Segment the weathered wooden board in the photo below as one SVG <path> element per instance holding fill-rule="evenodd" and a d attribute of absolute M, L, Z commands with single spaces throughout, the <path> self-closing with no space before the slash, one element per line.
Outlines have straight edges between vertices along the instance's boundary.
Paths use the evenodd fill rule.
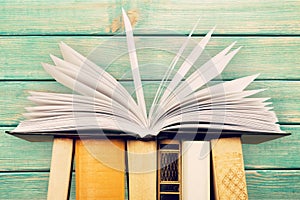
<path fill-rule="evenodd" d="M 18 125 L 19 120 L 23 119 L 22 115 L 25 111 L 24 107 L 30 106 L 32 104 L 27 98 L 29 90 L 41 91 L 64 92 L 70 92 L 68 89 L 55 82 L 42 81 L 36 82 L 31 82 L 14 81 L 10 82 L 0 82 L 0 97 L 1 95 L 0 103 L 1 107 L 0 120 L 0 125 L 4 126 L 7 125 Z M 269 89 L 256 96 L 267 97 L 272 97 L 272 101 L 276 112 L 280 122 L 285 123 L 300 123 L 300 110 L 299 106 L 300 100 L 300 93 L 298 92 L 300 87 L 300 82 L 296 81 L 258 81 L 253 83 L 249 87 L 249 89 L 267 88 Z M 149 81 L 143 83 L 144 85 L 145 97 L 148 107 L 151 105 L 154 94 L 158 86 L 159 82 Z M 134 91 L 132 82 L 125 82 L 127 81 L 121 83 L 129 90 L 129 93 L 133 93 Z"/>
<path fill-rule="evenodd" d="M 0 173 L 0 199 L 7 200 L 15 200 L 19 199 L 26 200 L 38 200 L 47 199 L 47 194 L 49 174 L 48 172 L 25 172 L 21 173 Z M 72 181 L 71 186 L 70 199 L 75 199 L 75 174 L 73 173 Z"/>
<path fill-rule="evenodd" d="M 299 153 L 300 155 L 300 125 L 294 126 L 282 126 L 282 130 L 292 133 L 292 135 L 287 137 L 280 138 L 272 141 L 255 145 L 251 145 L 247 144 L 243 145 L 243 150 L 245 166 L 246 169 L 266 169 L 293 168 L 299 168 L 300 164 Z"/>
<path fill-rule="evenodd" d="M 0 14 L 1 24 L 0 33 L 5 34 L 110 34 L 117 31 L 123 27 L 120 20 L 121 12 L 121 7 L 124 7 L 128 12 L 132 22 L 136 25 L 136 28 L 151 28 L 155 27 L 163 29 L 175 30 L 180 33 L 187 33 L 200 16 L 201 18 L 199 28 L 196 33 L 201 33 L 214 25 L 218 26 L 218 33 L 242 34 L 248 33 L 275 34 L 281 33 L 288 34 L 299 33 L 300 29 L 299 21 L 300 19 L 299 11 L 300 7 L 299 1 L 279 1 L 271 0 L 261 1 L 257 0 L 251 1 L 240 1 L 232 0 L 228 1 L 216 0 L 208 0 L 197 2 L 191 0 L 187 1 L 180 0 L 175 2 L 169 0 L 162 3 L 159 1 L 128 1 L 124 2 L 118 1 L 97 1 L 93 0 L 87 1 L 72 1 L 68 0 L 60 1 L 58 0 L 49 2 L 45 1 L 30 0 L 26 1 L 13 1 L 6 0 L 0 2 Z M 162 30 L 160 33 L 167 32 Z"/>
<path fill-rule="evenodd" d="M 265 199 L 263 200 L 279 199 L 277 200 L 284 199 L 295 200 L 300 198 L 300 184 L 299 186 L 300 170 L 254 170 L 252 171 L 246 171 L 246 177 L 249 199 Z"/>
<path fill-rule="evenodd" d="M 52 142 L 35 143 L 29 142 L 4 133 L 6 131 L 13 129 L 13 127 L 0 127 L 0 171 L 42 171 L 49 171 L 50 167 L 51 156 L 52 148 Z"/>
<path fill-rule="evenodd" d="M 298 58 L 298 51 L 300 44 L 300 37 L 213 37 L 208 45 L 205 58 L 212 56 L 234 41 L 237 41 L 236 46 L 244 46 L 230 63 L 222 74 L 222 77 L 226 79 L 240 77 L 257 73 L 262 73 L 257 79 L 300 79 L 300 61 Z M 36 36 L 38 37 L 0 37 L 0 43 L 1 47 L 0 56 L 0 79 L 4 80 L 23 79 L 31 80 L 52 79 L 43 69 L 40 63 L 45 62 L 52 63 L 49 54 L 60 56 L 58 42 L 63 41 L 87 57 L 99 44 L 103 50 L 107 45 L 108 37 L 47 37 Z M 143 80 L 161 79 L 166 70 L 179 47 L 183 43 L 184 37 L 178 38 L 167 39 L 168 45 L 162 46 L 164 50 L 173 50 L 173 52 L 169 52 L 156 49 L 147 50 L 146 47 L 159 47 L 152 44 L 158 41 L 162 41 L 162 37 L 155 37 L 150 38 L 144 37 L 141 42 L 136 43 L 144 48 L 138 50 L 138 56 L 141 65 L 140 69 Z M 114 61 L 109 67 L 105 67 L 110 74 L 119 79 L 131 79 L 130 66 L 128 60 L 128 56 L 124 56 Z M 121 52 L 110 49 L 103 51 L 114 58 Z M 125 40 L 121 38 L 115 38 L 110 41 L 120 42 Z M 145 63 L 153 63 L 150 69 Z M 161 64 L 155 68 L 156 62 Z M 196 37 L 195 42 L 202 38 Z"/>
<path fill-rule="evenodd" d="M 40 64 L 42 62 L 50 62 L 49 54 L 60 55 L 57 43 L 62 40 L 85 55 L 89 54 L 93 48 L 100 43 L 105 44 L 106 36 L 122 32 L 121 7 L 126 9 L 135 29 L 135 33 L 142 34 L 164 35 L 175 34 L 187 34 L 200 16 L 201 20 L 194 34 L 204 34 L 216 24 L 215 34 L 221 34 L 211 40 L 207 51 L 211 56 L 235 40 L 243 47 L 236 57 L 231 62 L 222 75 L 225 80 L 257 73 L 261 73 L 260 79 L 265 81 L 257 81 L 249 88 L 270 88 L 259 96 L 271 97 L 277 114 L 281 123 L 295 125 L 284 125 L 283 129 L 294 135 L 258 145 L 243 145 L 248 191 L 250 199 L 300 199 L 300 171 L 295 169 L 299 169 L 300 163 L 299 153 L 300 129 L 300 92 L 300 61 L 299 57 L 300 37 L 300 2 L 296 0 L 277 1 L 273 0 L 236 1 L 208 0 L 197 2 L 191 0 L 169 1 L 125 1 L 95 0 L 85 1 L 57 0 L 49 2 L 35 0 L 19 1 L 11 1 L 5 0 L 0 2 L 0 77 L 0 126 L 0 199 L 46 199 L 52 143 L 32 143 L 7 135 L 3 131 L 12 129 L 20 120 L 25 106 L 31 105 L 27 98 L 26 90 L 44 90 L 64 92 L 71 92 L 52 81 L 51 77 L 44 72 Z M 144 80 L 160 79 L 175 52 L 160 52 L 154 53 L 146 50 L 139 52 L 139 58 L 142 63 L 157 61 L 160 65 L 154 71 L 152 65 L 149 71 L 146 66 L 141 69 Z M 128 62 L 124 56 L 110 66 L 107 70 L 119 79 L 126 80 L 131 79 Z M 148 103 L 155 87 L 147 85 L 146 94 Z M 73 176 L 71 199 L 75 199 L 75 176 Z M 128 88 L 133 89 L 127 81 Z M 49 80 L 44 82 L 38 80 Z"/>
<path fill-rule="evenodd" d="M 300 199 L 300 170 L 247 170 L 246 175 L 249 197 L 249 199 L 262 200 L 272 200 L 291 199 Z M 0 199 L 12 200 L 21 199 L 28 200 L 30 199 L 35 200 L 46 199 L 47 193 L 48 173 L 40 172 L 29 172 L 25 173 L 0 173 Z M 70 199 L 75 199 L 75 176 L 73 175 L 71 187 L 71 194 Z"/>

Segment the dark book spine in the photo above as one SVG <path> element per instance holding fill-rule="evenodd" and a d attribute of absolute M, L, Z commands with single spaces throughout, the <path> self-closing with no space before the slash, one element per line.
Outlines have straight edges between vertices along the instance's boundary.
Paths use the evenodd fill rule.
<path fill-rule="evenodd" d="M 181 198 L 181 160 L 180 158 L 181 146 L 179 141 L 169 140 L 163 140 L 159 142 L 158 148 L 158 200 L 180 200 Z"/>

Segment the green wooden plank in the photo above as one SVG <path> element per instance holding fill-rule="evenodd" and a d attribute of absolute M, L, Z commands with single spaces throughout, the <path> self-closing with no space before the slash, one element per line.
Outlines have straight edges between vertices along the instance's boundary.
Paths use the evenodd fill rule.
<path fill-rule="evenodd" d="M 10 82 L 0 82 L 0 97 L 1 95 L 0 103 L 1 107 L 0 120 L 0 125 L 4 126 L 7 125 L 16 125 L 19 121 L 23 119 L 22 115 L 25 111 L 24 107 L 31 106 L 31 102 L 27 100 L 28 90 L 56 92 L 66 92 L 70 93 L 70 91 L 56 82 L 39 82 L 41 81 L 29 82 L 14 81 Z M 268 88 L 269 89 L 256 96 L 265 97 L 272 97 L 272 101 L 279 120 L 282 123 L 300 123 L 300 111 L 299 107 L 300 99 L 300 94 L 298 91 L 300 87 L 300 82 L 296 81 L 256 81 L 248 89 Z M 159 82 L 155 81 L 145 81 L 143 84 L 146 102 L 149 107 L 152 102 L 153 96 L 157 89 Z M 133 82 L 121 82 L 128 89 L 129 93 L 134 94 Z"/>
<path fill-rule="evenodd" d="M 20 199 L 25 200 L 36 200 L 47 199 L 48 180 L 49 176 L 49 172 L 29 172 L 25 173 L 0 173 L 0 199 L 11 200 L 16 200 Z M 70 199 L 75 199 L 75 179 L 74 175 L 72 179 L 71 188 Z"/>
<path fill-rule="evenodd" d="M 258 170 L 250 171 L 246 171 L 247 186 L 249 195 L 249 199 L 257 200 L 261 199 L 265 200 L 274 199 L 300 199 L 300 188 L 299 184 L 300 178 L 300 170 Z M 27 200 L 28 199 L 46 199 L 47 191 L 48 173 L 38 172 L 31 172 L 27 173 L 0 173 L 0 199 L 14 200 L 21 199 Z M 71 199 L 75 199 L 75 179 L 73 175 L 71 187 Z"/>
<path fill-rule="evenodd" d="M 243 145 L 244 160 L 246 169 L 265 169 L 276 168 L 280 169 L 293 168 L 298 168 L 300 165 L 299 148 L 300 126 L 296 125 L 291 126 L 283 125 L 282 129 L 293 134 L 291 136 L 282 138 L 257 145 Z M 4 172 L 13 171 L 49 171 L 52 148 L 52 142 L 46 142 L 40 143 L 36 142 L 28 142 L 10 135 L 4 133 L 5 131 L 14 129 L 11 127 L 0 127 L 0 171 Z"/>
<path fill-rule="evenodd" d="M 135 28 L 146 29 L 155 27 L 161 29 L 175 30 L 180 33 L 188 33 L 191 28 L 200 16 L 201 18 L 200 25 L 196 32 L 201 34 L 215 25 L 219 26 L 216 33 L 235 34 L 255 33 L 262 34 L 299 34 L 300 28 L 299 22 L 300 18 L 299 12 L 300 8 L 300 2 L 288 0 L 282 1 L 271 0 L 261 1 L 257 0 L 251 1 L 241 1 L 231 0 L 227 1 L 217 0 L 208 0 L 199 2 L 182 0 L 178 1 L 165 1 L 162 3 L 159 1 L 111 1 L 107 0 L 99 1 L 94 0 L 86 1 L 82 0 L 76 1 L 67 0 L 61 1 L 57 0 L 49 2 L 45 1 L 31 0 L 23 1 L 17 0 L 13 1 L 5 0 L 0 2 L 0 34 L 106 34 L 110 34 L 120 30 L 122 26 L 120 19 L 122 6 L 129 12 L 129 15 L 136 25 Z M 148 33 L 148 32 L 140 30 L 139 33 Z M 167 31 L 160 31 L 161 34 Z"/>
<path fill-rule="evenodd" d="M 243 145 L 244 163 L 246 169 L 264 169 L 295 168 L 299 168 L 300 164 L 300 157 L 299 159 L 300 149 L 299 147 L 300 143 L 300 126 L 298 125 L 291 126 L 283 125 L 281 129 L 292 134 L 291 136 L 285 137 L 259 144 L 256 145 L 244 144 Z"/>
<path fill-rule="evenodd" d="M 34 143 L 23 140 L 7 134 L 5 132 L 13 129 L 13 127 L 0 127 L 0 171 L 32 171 L 36 170 L 41 171 L 41 170 L 45 171 L 49 171 L 52 148 L 52 142 Z"/>
<path fill-rule="evenodd" d="M 300 170 L 256 170 L 254 171 L 246 171 L 246 176 L 247 186 L 249 197 L 249 199 L 258 200 L 258 199 L 267 200 L 283 200 L 281 199 L 290 200 L 295 200 L 300 199 L 300 184 L 299 186 L 300 178 Z"/>
<path fill-rule="evenodd" d="M 17 124 L 19 120 L 23 119 L 22 115 L 25 111 L 25 107 L 32 105 L 30 101 L 26 98 L 29 96 L 28 90 L 41 91 L 50 91 L 54 92 L 54 91 L 67 93 L 71 93 L 71 91 L 65 87 L 56 82 L 21 82 L 17 82 L 0 82 L 0 97 L 1 95 L 0 104 L 0 111 L 1 109 L 0 118 L 0 126 L 8 125 L 12 125 Z"/>
<path fill-rule="evenodd" d="M 114 41 L 116 45 L 125 41 L 124 39 L 118 37 L 110 40 L 106 37 L 44 37 L 0 37 L 0 44 L 1 48 L 0 55 L 0 79 L 8 80 L 15 79 L 52 79 L 43 69 L 40 63 L 45 62 L 52 63 L 49 57 L 49 53 L 59 56 L 61 55 L 59 51 L 58 42 L 63 41 L 78 51 L 92 59 L 103 67 L 104 61 L 95 59 L 95 54 L 105 53 L 106 56 L 100 58 L 111 57 L 116 60 L 108 67 L 104 66 L 108 72 L 118 79 L 131 79 L 130 68 L 127 55 L 118 58 L 120 53 L 126 53 L 127 48 L 124 51 L 102 50 Z M 210 42 L 204 55 L 195 66 L 199 67 L 203 60 L 215 55 L 218 52 L 234 41 L 238 41 L 236 46 L 244 46 L 231 62 L 222 74 L 223 79 L 234 78 L 249 75 L 255 73 L 261 73 L 259 79 L 300 79 L 300 61 L 298 58 L 298 54 L 300 47 L 300 37 L 213 37 Z M 141 66 L 141 72 L 142 78 L 146 80 L 157 79 L 161 79 L 172 59 L 183 42 L 184 38 L 152 37 L 145 37 L 137 43 L 139 48 L 138 53 L 139 62 Z M 93 49 L 99 46 L 97 53 L 90 54 Z M 168 45 L 153 45 L 156 44 L 161 44 L 164 38 Z M 195 42 L 200 40 L 201 38 L 196 37 Z M 157 48 L 149 50 L 148 47 Z M 193 46 L 189 44 L 188 49 Z"/>

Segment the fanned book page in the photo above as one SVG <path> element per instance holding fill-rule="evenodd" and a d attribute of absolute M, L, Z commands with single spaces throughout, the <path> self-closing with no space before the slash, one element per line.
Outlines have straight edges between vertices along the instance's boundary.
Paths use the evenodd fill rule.
<path fill-rule="evenodd" d="M 123 9 L 123 16 L 125 28 L 128 54 L 135 93 L 134 97 L 112 76 L 102 68 L 64 43 L 60 42 L 60 49 L 64 59 L 51 55 L 54 64 L 42 64 L 44 68 L 56 81 L 73 90 L 75 94 L 66 94 L 31 91 L 29 98 L 37 106 L 26 108 L 25 118 L 12 133 L 46 133 L 88 130 L 102 130 L 117 134 L 124 133 L 138 136 L 142 138 L 148 136 L 156 136 L 160 133 L 165 132 L 177 131 L 185 133 L 201 130 L 213 130 L 229 132 L 283 133 L 277 123 L 277 118 L 267 98 L 258 98 L 252 96 L 264 90 L 246 90 L 246 87 L 259 75 L 254 75 L 220 83 L 212 81 L 219 76 L 231 60 L 241 48 L 234 48 L 234 42 L 211 58 L 202 63 L 201 67 L 195 70 L 195 63 L 202 54 L 213 33 L 214 28 L 188 52 L 187 44 L 190 40 L 196 25 L 181 46 L 169 66 L 154 96 L 151 106 L 147 109 L 140 71 L 139 61 L 132 29 L 129 19 Z M 181 63 L 180 58 L 184 58 Z"/>

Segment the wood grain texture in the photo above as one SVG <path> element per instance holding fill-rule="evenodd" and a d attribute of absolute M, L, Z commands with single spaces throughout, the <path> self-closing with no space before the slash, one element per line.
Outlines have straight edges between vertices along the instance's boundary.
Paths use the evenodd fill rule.
<path fill-rule="evenodd" d="M 76 200 L 92 199 L 115 200 L 123 200 L 125 196 L 125 145 L 124 141 L 120 140 L 88 140 L 76 140 L 75 150 L 76 160 Z"/>
<path fill-rule="evenodd" d="M 22 172 L 20 173 L 0 173 L 0 199 L 7 200 L 43 200 L 47 199 L 47 191 L 48 187 L 49 172 Z M 72 179 L 71 188 L 70 199 L 75 200 L 75 175 L 74 173 Z"/>
<path fill-rule="evenodd" d="M 299 156 L 300 152 L 300 125 L 294 126 L 282 126 L 282 129 L 288 132 L 292 133 L 292 135 L 287 137 L 280 138 L 272 141 L 255 145 L 244 144 L 243 146 L 244 160 L 246 169 L 271 169 L 290 168 L 294 169 L 299 168 L 300 164 L 300 160 Z"/>
<path fill-rule="evenodd" d="M 300 123 L 299 98 L 300 62 L 299 57 L 300 35 L 300 2 L 295 0 L 276 1 L 272 0 L 237 1 L 207 0 L 196 3 L 192 0 L 184 1 L 139 1 L 81 0 L 73 1 L 69 0 L 41 1 L 36 0 L 14 1 L 5 0 L 0 2 L 0 36 L 0 80 L 6 80 L 0 84 L 0 199 L 46 199 L 47 194 L 48 174 L 50 163 L 52 143 L 30 143 L 3 133 L 18 123 L 24 111 L 24 107 L 29 105 L 26 90 L 48 90 L 66 92 L 70 91 L 50 81 L 42 83 L 36 80 L 53 80 L 42 69 L 40 62 L 50 62 L 49 54 L 60 55 L 57 43 L 62 40 L 86 56 L 97 45 L 104 42 L 108 35 L 122 32 L 121 7 L 126 9 L 134 26 L 135 33 L 145 34 L 149 32 L 141 29 L 155 28 L 164 30 L 150 32 L 154 35 L 161 34 L 167 35 L 171 33 L 187 34 L 200 16 L 201 20 L 195 34 L 204 34 L 215 25 L 218 25 L 215 34 L 225 34 L 211 39 L 208 54 L 213 55 L 231 42 L 235 40 L 243 47 L 222 74 L 223 78 L 230 79 L 261 72 L 260 78 L 265 82 L 256 82 L 251 88 L 266 87 L 270 89 L 261 95 L 273 97 L 274 106 L 281 123 L 298 125 L 285 125 L 282 129 L 292 132 L 292 136 L 257 145 L 243 145 L 245 166 L 247 170 L 246 177 L 249 195 L 249 199 L 281 199 L 300 199 L 300 171 L 295 169 L 299 169 L 300 164 L 299 149 Z M 111 65 L 107 70 L 119 79 L 131 79 L 128 66 L 123 62 L 124 57 Z M 146 51 L 141 51 L 139 57 L 144 63 L 150 60 L 158 60 L 163 64 L 169 65 L 168 54 L 159 52 L 150 54 Z M 154 70 L 141 70 L 143 78 L 148 80 L 159 79 L 165 70 L 165 66 L 159 66 Z M 73 177 L 71 199 L 75 199 L 75 178 Z M 8 82 L 11 80 L 25 80 L 18 82 Z M 264 81 L 274 79 L 283 81 Z"/>
<path fill-rule="evenodd" d="M 0 82 L 0 93 L 1 97 L 0 102 L 2 112 L 0 114 L 0 125 L 4 126 L 7 125 L 17 125 L 19 121 L 23 119 L 22 114 L 26 110 L 23 108 L 34 105 L 26 98 L 29 96 L 28 91 L 32 90 L 36 91 L 63 92 L 71 93 L 71 91 L 55 82 L 30 82 L 14 81 L 12 82 Z M 251 89 L 256 89 L 267 88 L 268 90 L 257 95 L 257 97 L 272 97 L 271 101 L 273 102 L 274 109 L 280 122 L 285 123 L 300 123 L 300 110 L 299 106 L 300 100 L 300 93 L 298 92 L 300 87 L 300 82 L 296 81 L 258 81 L 251 84 L 248 88 Z M 143 81 L 145 99 L 148 109 L 151 104 L 154 95 L 160 82 L 155 81 Z M 132 82 L 125 82 L 127 81 L 121 83 L 128 89 L 129 93 L 134 94 L 134 88 Z"/>
<path fill-rule="evenodd" d="M 141 200 L 139 199 L 147 200 L 156 200 L 156 196 L 157 192 L 156 188 L 157 184 L 157 176 L 156 172 L 157 168 L 156 164 L 157 162 L 157 148 L 156 141 L 146 141 L 148 142 L 140 141 L 128 141 L 127 144 L 128 173 L 129 177 L 129 200 Z"/>
<path fill-rule="evenodd" d="M 69 0 L 49 2 L 43 2 L 35 0 L 21 1 L 10 1 L 6 0 L 1 2 L 0 9 L 0 18 L 2 21 L 0 31 L 1 34 L 110 34 L 122 30 L 121 15 L 121 8 L 124 7 L 129 13 L 132 20 L 137 28 L 143 29 L 156 27 L 162 29 L 175 30 L 180 33 L 187 33 L 191 28 L 199 17 L 201 17 L 200 27 L 196 33 L 201 33 L 217 24 L 219 33 L 235 34 L 254 33 L 276 34 L 281 33 L 288 34 L 299 33 L 300 29 L 299 22 L 300 18 L 299 13 L 299 1 L 280 1 L 270 0 L 262 1 L 256 0 L 252 2 L 231 0 L 227 1 L 215 0 L 208 0 L 197 2 L 191 0 L 187 1 L 166 1 L 162 3 L 158 1 L 111 1 L 107 0 L 103 1 L 97 1 L 93 0 L 87 1 L 80 0 L 75 2 Z M 167 32 L 162 30 L 160 33 Z"/>
<path fill-rule="evenodd" d="M 67 200 L 69 197 L 70 178 L 72 169 L 73 155 L 73 139 L 63 138 L 54 138 L 53 143 L 53 145 L 51 163 L 49 179 L 48 190 L 47 200 L 55 200 L 59 199 L 63 200 Z"/>
<path fill-rule="evenodd" d="M 214 191 L 216 200 L 238 199 L 243 200 L 247 200 L 248 196 L 244 166 L 242 147 L 240 138 L 224 138 L 220 139 L 211 141 L 212 155 L 212 167 L 213 171 Z"/>
<path fill-rule="evenodd" d="M 274 199 L 279 200 L 281 199 L 296 200 L 300 198 L 300 194 L 299 193 L 300 189 L 299 180 L 300 176 L 300 172 L 297 170 L 252 170 L 250 171 L 246 171 L 247 186 L 249 195 L 249 199 L 253 199 L 254 200 L 259 199 L 270 200 Z"/>
<path fill-rule="evenodd" d="M 295 200 L 300 198 L 300 170 L 246 170 L 246 177 L 249 196 L 249 199 L 258 200 L 279 200 L 286 199 Z M 50 173 L 40 172 L 29 172 L 25 173 L 0 173 L 0 199 L 11 200 L 23 199 L 26 200 L 37 200 L 46 199 L 47 194 L 48 174 Z M 70 199 L 75 199 L 75 174 L 73 174 L 72 182 L 71 187 L 71 194 Z"/>
<path fill-rule="evenodd" d="M 237 41 L 236 46 L 244 46 L 230 63 L 222 74 L 222 78 L 230 79 L 250 75 L 254 73 L 262 73 L 257 79 L 289 79 L 300 80 L 300 61 L 298 58 L 298 51 L 300 44 L 300 37 L 213 37 L 209 43 L 205 55 L 206 59 L 220 51 L 234 41 Z M 79 52 L 97 62 L 97 59 L 90 54 L 98 44 L 100 49 L 105 49 L 110 41 L 107 37 L 59 37 L 37 36 L 35 37 L 0 37 L 0 43 L 1 47 L 0 56 L 0 79 L 5 80 L 21 79 L 30 80 L 53 79 L 43 69 L 40 63 L 45 62 L 52 63 L 49 53 L 60 57 L 58 42 L 63 41 Z M 169 45 L 164 45 L 162 48 L 173 52 L 168 52 L 155 49 L 148 50 L 144 47 L 155 47 L 154 43 L 159 43 L 156 41 L 162 41 L 162 37 L 149 38 L 143 37 L 143 43 L 138 43 L 144 49 L 139 49 L 138 54 L 138 58 L 141 65 L 140 69 L 143 80 L 161 79 L 175 54 L 185 38 L 181 37 L 179 39 L 173 38 Z M 98 63 L 103 67 L 111 74 L 118 79 L 127 80 L 132 79 L 128 59 L 125 55 L 113 61 L 108 68 L 104 66 L 98 59 Z M 110 49 L 100 52 L 116 56 L 121 52 Z M 114 38 L 113 41 L 120 42 L 125 40 L 120 38 Z M 151 68 L 147 67 L 147 63 L 154 63 Z M 201 40 L 197 36 L 195 42 Z M 203 62 L 199 62 L 198 66 Z M 165 40 L 170 41 L 170 39 Z"/>
<path fill-rule="evenodd" d="M 51 154 L 52 150 L 52 142 L 35 143 L 29 142 L 15 137 L 7 134 L 4 132 L 7 131 L 12 130 L 13 127 L 0 127 L 0 172 L 13 171 L 49 171 L 50 167 Z"/>

